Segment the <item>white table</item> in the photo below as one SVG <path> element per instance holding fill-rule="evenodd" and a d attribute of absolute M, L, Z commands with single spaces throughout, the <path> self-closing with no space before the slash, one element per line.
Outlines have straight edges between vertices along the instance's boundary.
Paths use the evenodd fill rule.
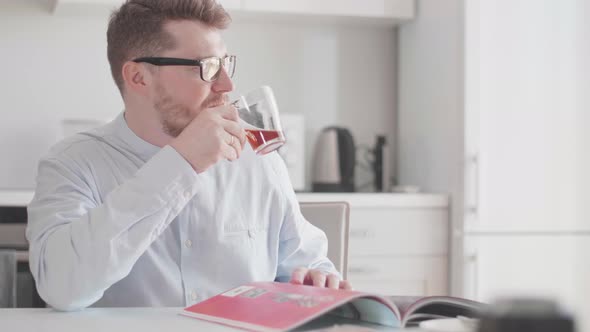
<path fill-rule="evenodd" d="M 0 309 L 0 332 L 42 332 L 46 331 L 57 332 L 95 332 L 136 331 L 140 332 L 187 331 L 227 332 L 236 331 L 244 331 L 179 315 L 182 308 L 90 308 L 75 312 L 60 312 L 50 309 Z M 407 329 L 402 331 L 420 331 Z"/>

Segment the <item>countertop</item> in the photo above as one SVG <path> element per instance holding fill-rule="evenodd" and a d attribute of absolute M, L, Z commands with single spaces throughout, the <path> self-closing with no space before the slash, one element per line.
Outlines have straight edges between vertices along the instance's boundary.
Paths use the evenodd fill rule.
<path fill-rule="evenodd" d="M 47 331 L 74 332 L 96 332 L 137 331 L 145 332 L 180 331 L 198 331 L 217 332 L 244 331 L 183 316 L 179 314 L 183 308 L 89 308 L 84 310 L 75 312 L 59 312 L 52 309 L 0 309 L 0 325 L 2 331 L 13 332 L 43 332 Z M 389 330 L 392 331 L 421 331 L 416 329 Z M 330 331 L 337 332 L 337 328 Z"/>
<path fill-rule="evenodd" d="M 322 193 L 300 192 L 296 194 L 299 201 L 304 202 L 337 201 L 346 201 L 353 207 L 378 207 L 382 206 L 415 208 L 419 207 L 426 208 L 448 208 L 449 204 L 449 196 L 444 194 L 420 193 Z M 30 190 L 0 190 L 0 206 L 27 206 L 34 196 L 34 191 Z"/>

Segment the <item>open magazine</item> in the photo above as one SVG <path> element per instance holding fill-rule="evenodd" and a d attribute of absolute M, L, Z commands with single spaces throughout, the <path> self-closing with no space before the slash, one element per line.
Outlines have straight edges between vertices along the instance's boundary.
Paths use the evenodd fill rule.
<path fill-rule="evenodd" d="M 353 325 L 366 327 L 375 330 L 413 326 L 417 326 L 422 320 L 461 316 L 475 318 L 484 308 L 484 304 L 464 299 L 443 296 L 425 297 L 383 297 L 363 292 L 339 290 L 273 282 L 254 282 L 230 290 L 184 309 L 181 314 L 191 317 L 254 331 L 285 331 L 290 330 L 303 331 L 323 329 L 336 325 Z"/>

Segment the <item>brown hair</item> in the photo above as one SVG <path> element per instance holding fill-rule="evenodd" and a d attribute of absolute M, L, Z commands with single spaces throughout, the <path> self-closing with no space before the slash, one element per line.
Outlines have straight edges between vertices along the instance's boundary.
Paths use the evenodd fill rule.
<path fill-rule="evenodd" d="M 175 47 L 175 39 L 162 28 L 167 21 L 180 20 L 190 20 L 199 21 L 217 29 L 225 29 L 231 21 L 229 14 L 214 0 L 126 0 L 124 4 L 111 15 L 107 32 L 107 53 L 113 79 L 123 95 L 124 85 L 122 74 L 122 68 L 125 62 L 140 56 L 155 56 L 165 50 Z"/>

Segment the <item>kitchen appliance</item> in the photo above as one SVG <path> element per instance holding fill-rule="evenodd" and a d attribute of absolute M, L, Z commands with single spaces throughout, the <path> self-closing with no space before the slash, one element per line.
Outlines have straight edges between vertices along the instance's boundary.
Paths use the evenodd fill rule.
<path fill-rule="evenodd" d="M 28 257 L 28 243 L 25 237 L 25 233 L 27 220 L 27 210 L 26 206 L 33 196 L 33 192 L 21 191 L 2 191 L 0 194 L 0 249 L 7 250 L 15 250 L 17 258 L 16 306 L 20 308 L 41 307 L 45 307 L 45 304 L 37 292 L 33 277 L 29 270 Z"/>
<path fill-rule="evenodd" d="M 312 185 L 312 191 L 317 192 L 355 192 L 354 179 L 354 172 L 356 163 L 355 146 L 352 134 L 347 128 L 332 126 L 323 129 L 319 135 L 315 147 L 313 164 Z"/>
<path fill-rule="evenodd" d="M 382 135 L 378 135 L 376 139 L 376 143 L 375 147 L 373 151 L 374 155 L 373 170 L 375 175 L 374 180 L 375 191 L 380 192 L 389 192 L 391 184 L 390 173 L 390 168 L 389 161 L 390 163 L 389 147 L 386 141 L 386 137 Z"/>

